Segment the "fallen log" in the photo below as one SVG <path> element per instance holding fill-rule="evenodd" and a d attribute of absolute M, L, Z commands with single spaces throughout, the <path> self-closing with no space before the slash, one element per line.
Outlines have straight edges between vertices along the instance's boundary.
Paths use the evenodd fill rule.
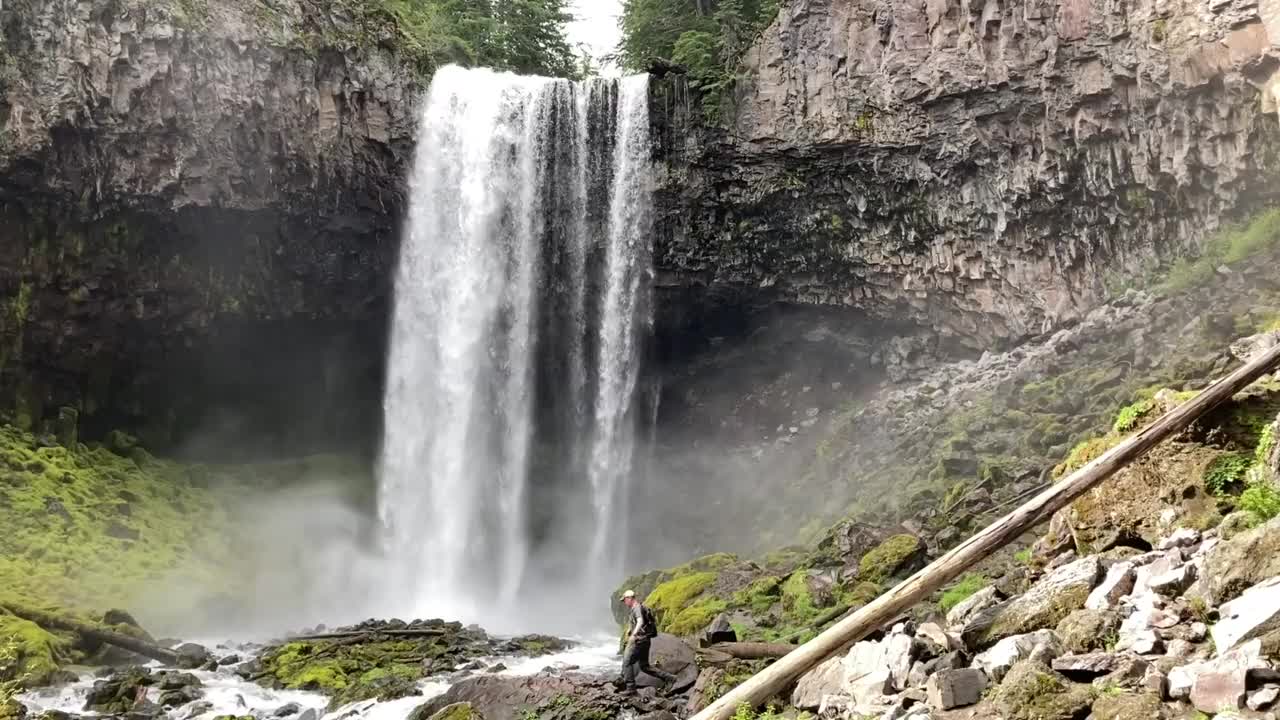
<path fill-rule="evenodd" d="M 743 702 L 755 708 L 784 689 L 811 668 L 844 649 L 953 580 L 967 570 L 1146 453 L 1158 443 L 1190 426 L 1193 422 L 1280 364 L 1280 345 L 1258 355 L 1237 370 L 1206 388 L 1202 393 L 1164 415 L 1147 428 L 1130 437 L 1001 518 L 886 593 L 742 683 L 693 716 L 693 720 L 728 720 Z"/>
<path fill-rule="evenodd" d="M 746 642 L 724 642 L 713 644 L 698 652 L 706 651 L 722 654 L 732 658 L 746 660 L 780 658 L 797 649 L 800 645 L 782 643 Z"/>
<path fill-rule="evenodd" d="M 30 621 L 43 628 L 70 631 L 90 640 L 118 647 L 171 666 L 179 665 L 179 653 L 139 638 L 115 631 L 103 626 L 80 621 L 72 618 L 6 601 L 0 605 L 0 609 L 20 618 Z"/>

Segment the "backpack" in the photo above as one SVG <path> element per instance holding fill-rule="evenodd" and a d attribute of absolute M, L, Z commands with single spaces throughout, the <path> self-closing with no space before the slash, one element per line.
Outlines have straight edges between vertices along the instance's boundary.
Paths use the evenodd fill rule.
<path fill-rule="evenodd" d="M 651 639 L 657 637 L 658 633 L 657 622 L 653 612 L 646 605 L 641 605 L 641 612 L 644 626 L 643 637 Z"/>

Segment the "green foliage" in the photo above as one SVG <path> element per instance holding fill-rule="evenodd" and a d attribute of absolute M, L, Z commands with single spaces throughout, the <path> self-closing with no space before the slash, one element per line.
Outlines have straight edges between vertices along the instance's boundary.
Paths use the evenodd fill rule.
<path fill-rule="evenodd" d="M 1026 565 L 1030 565 L 1033 559 L 1033 553 L 1031 548 L 1026 548 L 1014 554 L 1014 559 L 1021 564 Z"/>
<path fill-rule="evenodd" d="M 940 607 L 945 613 L 977 592 L 990 584 L 989 580 L 982 574 L 968 573 L 949 588 L 944 591 L 939 602 Z"/>
<path fill-rule="evenodd" d="M 1154 409 L 1154 402 L 1150 400 L 1141 400 L 1120 410 L 1113 424 L 1113 430 L 1117 433 L 1126 433 L 1136 428 L 1139 421 Z"/>
<path fill-rule="evenodd" d="M 734 593 L 731 603 L 736 607 L 749 608 L 753 614 L 761 615 L 767 612 L 781 597 L 781 580 L 775 576 L 758 578 L 745 588 Z"/>
<path fill-rule="evenodd" d="M 1233 227 L 1221 232 L 1208 241 L 1199 257 L 1182 259 L 1172 266 L 1163 282 L 1156 288 L 1162 292 L 1178 292 L 1206 285 L 1214 276 L 1217 266 L 1235 264 L 1245 260 L 1260 252 L 1276 245 L 1280 238 L 1280 207 L 1259 214 L 1246 225 Z"/>
<path fill-rule="evenodd" d="M 1064 462 L 1055 467 L 1052 474 L 1055 479 L 1060 478 L 1086 465 L 1096 459 L 1120 442 L 1118 437 L 1114 435 L 1107 435 L 1082 442 L 1073 448 Z"/>
<path fill-rule="evenodd" d="M 698 0 L 624 0 L 619 24 L 623 34 L 615 57 L 625 69 L 642 72 L 656 59 L 669 59 L 687 68 L 689 84 L 702 95 L 704 110 L 711 117 L 719 116 L 723 99 L 734 84 L 736 67 L 753 40 L 777 15 L 777 0 L 720 0 L 716 3 L 705 3 Z"/>
<path fill-rule="evenodd" d="M 1269 484 L 1259 484 L 1246 488 L 1240 498 L 1239 508 L 1254 514 L 1262 521 L 1270 520 L 1280 514 L 1280 492 L 1273 485 Z"/>
<path fill-rule="evenodd" d="M 1212 495 L 1221 497 L 1226 495 L 1231 486 L 1236 485 L 1242 482 L 1251 463 L 1251 458 L 1239 453 L 1227 453 L 1216 458 L 1209 464 L 1204 473 L 1203 478 L 1204 488 Z"/>

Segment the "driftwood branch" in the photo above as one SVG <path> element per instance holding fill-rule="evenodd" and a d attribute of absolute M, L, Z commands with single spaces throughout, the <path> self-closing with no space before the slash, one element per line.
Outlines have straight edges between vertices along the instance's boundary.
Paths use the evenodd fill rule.
<path fill-rule="evenodd" d="M 1197 419 L 1276 367 L 1280 360 L 1280 345 L 1265 351 L 1228 376 L 1215 382 L 1198 395 L 1014 510 L 867 605 L 761 671 L 696 714 L 692 720 L 728 720 L 742 703 L 755 707 L 781 691 L 814 666 L 850 646 L 893 617 L 927 597 L 997 550 L 1147 453 L 1160 442 L 1190 426 Z"/>
<path fill-rule="evenodd" d="M 178 653 L 142 639 L 111 630 L 103 626 L 88 623 L 34 608 L 19 605 L 6 601 L 0 609 L 47 629 L 53 629 L 71 631 L 91 640 L 121 648 L 158 661 L 167 665 L 179 665 Z"/>

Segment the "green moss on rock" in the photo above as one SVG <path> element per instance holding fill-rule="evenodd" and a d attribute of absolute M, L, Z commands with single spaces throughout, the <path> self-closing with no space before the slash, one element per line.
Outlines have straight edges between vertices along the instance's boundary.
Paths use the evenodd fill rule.
<path fill-rule="evenodd" d="M 859 563 L 860 578 L 869 582 L 880 583 L 896 574 L 920 558 L 923 552 L 923 545 L 919 538 L 910 534 L 899 534 L 889 538 L 862 557 Z"/>
<path fill-rule="evenodd" d="M 994 694 L 994 704 L 1000 718 L 1004 720 L 1070 720 L 1084 715 L 1093 701 L 1093 693 L 1089 688 L 1072 684 L 1059 674 L 1044 665 L 1030 661 L 1022 661 L 1011 669 Z"/>
<path fill-rule="evenodd" d="M 70 657 L 72 641 L 67 637 L 55 635 L 26 620 L 5 614 L 0 609 L 0 648 L 6 648 L 8 657 L 0 662 L 0 681 L 17 681 L 21 686 L 31 687 L 47 684 L 59 670 L 62 660 Z"/>

